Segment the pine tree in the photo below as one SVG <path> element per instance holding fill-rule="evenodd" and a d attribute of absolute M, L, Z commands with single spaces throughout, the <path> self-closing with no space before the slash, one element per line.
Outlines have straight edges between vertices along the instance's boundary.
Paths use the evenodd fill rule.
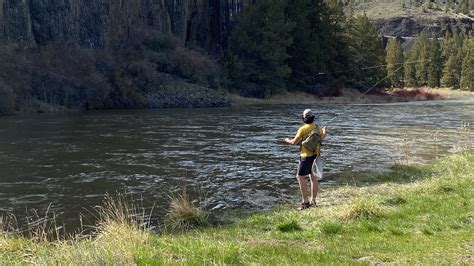
<path fill-rule="evenodd" d="M 408 54 L 405 58 L 404 72 L 405 82 L 405 86 L 411 87 L 415 87 L 418 86 L 416 75 L 416 67 L 415 67 L 419 56 L 419 52 L 420 50 L 419 45 L 416 41 L 415 43 Z"/>
<path fill-rule="evenodd" d="M 455 65 L 455 56 L 451 55 L 446 62 L 444 67 L 443 70 L 443 75 L 441 81 L 442 86 L 447 87 L 454 88 L 456 85 L 456 79 L 454 71 Z"/>
<path fill-rule="evenodd" d="M 348 24 L 350 35 L 348 36 L 349 40 L 349 47 L 351 67 L 350 67 L 353 72 L 354 86 L 362 91 L 368 87 L 377 85 L 380 87 L 385 86 L 380 82 L 385 76 L 385 68 L 368 68 L 385 64 L 384 51 L 381 40 L 378 35 L 376 28 L 369 20 L 365 14 L 351 18 Z"/>
<path fill-rule="evenodd" d="M 331 95 L 336 95 L 338 92 L 338 88 L 342 88 L 346 82 L 348 77 L 347 72 L 349 69 L 349 64 L 350 56 L 348 46 L 349 46 L 348 33 L 347 31 L 349 27 L 347 26 L 348 20 L 344 10 L 344 2 L 341 0 L 325 0 L 326 3 L 329 9 L 329 24 L 330 28 L 329 35 L 331 60 L 327 67 L 330 74 L 328 77 L 329 81 L 329 87 L 334 88 Z"/>
<path fill-rule="evenodd" d="M 441 47 L 440 43 L 436 37 L 434 37 L 433 40 L 430 45 L 429 63 L 428 72 L 428 81 L 427 85 L 430 87 L 439 87 L 440 85 L 440 81 L 442 68 Z"/>
<path fill-rule="evenodd" d="M 416 61 L 418 61 L 415 66 L 416 72 L 416 78 L 417 82 L 415 82 L 419 85 L 427 85 L 428 79 L 428 63 L 430 58 L 429 47 L 430 45 L 428 40 L 427 35 L 424 31 L 420 36 L 417 41 L 419 49 L 418 60 Z"/>
<path fill-rule="evenodd" d="M 329 8 L 324 0 L 290 0 L 287 11 L 288 18 L 296 24 L 292 32 L 293 44 L 288 50 L 290 55 L 289 65 L 292 70 L 290 78 L 290 87 L 294 89 L 301 89 L 312 92 L 311 89 L 317 83 L 322 82 L 318 74 L 321 72 L 327 73 L 329 69 L 329 65 L 333 62 L 336 55 L 335 47 L 337 43 L 336 36 L 333 25 L 331 25 L 330 12 Z"/>
<path fill-rule="evenodd" d="M 228 69 L 235 84 L 241 88 L 241 94 L 245 87 L 243 84 L 254 84 L 261 87 L 265 90 L 265 94 L 273 94 L 285 88 L 287 79 L 292 71 L 286 62 L 289 58 L 287 51 L 288 47 L 292 44 L 292 38 L 290 34 L 293 28 L 293 24 L 287 21 L 285 14 L 286 6 L 286 1 L 282 0 L 261 0 L 250 6 L 248 11 L 243 14 L 239 21 L 238 25 L 232 34 L 230 46 L 230 57 Z"/>
<path fill-rule="evenodd" d="M 472 36 L 471 38 L 465 40 L 463 51 L 464 49 L 464 59 L 462 65 L 461 75 L 460 82 L 460 88 L 464 90 L 467 90 L 474 91 L 474 39 Z"/>
<path fill-rule="evenodd" d="M 455 88 L 459 88 L 460 86 L 461 73 L 461 69 L 464 57 L 464 51 L 463 49 L 465 37 L 464 33 L 459 33 L 454 35 L 454 40 L 455 48 L 453 52 L 453 55 L 455 55 L 455 62 L 454 73 L 456 82 L 455 87 Z"/>
<path fill-rule="evenodd" d="M 403 86 L 403 68 L 404 58 L 403 51 L 399 42 L 395 39 L 389 39 L 386 49 L 386 57 L 387 71 L 392 87 L 399 87 Z"/>

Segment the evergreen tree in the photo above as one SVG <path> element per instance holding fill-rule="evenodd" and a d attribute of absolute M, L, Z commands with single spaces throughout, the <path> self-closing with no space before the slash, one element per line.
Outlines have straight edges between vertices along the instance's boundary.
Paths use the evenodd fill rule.
<path fill-rule="evenodd" d="M 439 87 L 440 85 L 440 81 L 442 68 L 441 47 L 440 43 L 436 37 L 434 37 L 433 40 L 430 45 L 429 63 L 428 74 L 428 81 L 427 85 L 430 87 Z"/>
<path fill-rule="evenodd" d="M 384 51 L 381 40 L 374 25 L 369 20 L 365 14 L 350 18 L 348 23 L 349 31 L 348 41 L 349 46 L 348 47 L 350 55 L 350 68 L 353 72 L 352 77 L 354 81 L 354 86 L 360 90 L 364 90 L 369 87 L 376 85 L 380 87 L 384 86 L 385 84 L 378 83 L 385 77 L 385 68 L 375 67 L 376 66 L 385 65 Z"/>
<path fill-rule="evenodd" d="M 460 88 L 464 90 L 467 90 L 474 91 L 474 38 L 470 37 L 472 38 L 465 40 L 463 51 L 464 49 L 464 59 L 462 65 L 461 75 L 460 82 Z"/>
<path fill-rule="evenodd" d="M 417 42 L 415 42 L 415 43 L 406 57 L 404 68 L 405 72 L 404 74 L 405 80 L 405 86 L 414 87 L 418 86 L 416 75 L 416 68 L 415 66 L 417 62 L 419 55 L 420 48 Z"/>
<path fill-rule="evenodd" d="M 443 75 L 441 81 L 442 86 L 447 87 L 453 88 L 456 87 L 456 78 L 454 73 L 455 63 L 455 56 L 451 55 L 446 62 L 444 67 L 443 70 Z"/>
<path fill-rule="evenodd" d="M 403 86 L 403 68 L 404 58 L 403 51 L 399 42 L 395 39 L 389 39 L 386 49 L 386 57 L 387 71 L 392 87 L 399 87 Z"/>
<path fill-rule="evenodd" d="M 245 12 L 239 20 L 239 23 L 232 35 L 230 45 L 230 58 L 228 61 L 228 66 L 229 74 L 234 83 L 241 88 L 241 92 L 246 88 L 245 84 L 250 83 L 261 87 L 265 90 L 265 94 L 273 94 L 285 88 L 287 80 L 291 72 L 287 62 L 289 57 L 287 50 L 292 43 L 291 32 L 293 28 L 293 23 L 288 22 L 285 15 L 286 5 L 286 1 L 282 0 L 261 0 L 250 6 L 247 12 Z"/>
<path fill-rule="evenodd" d="M 451 54 L 452 56 L 453 52 L 453 51 L 455 47 L 454 43 L 454 39 L 452 35 L 449 31 L 447 31 L 443 39 L 442 46 L 442 58 L 443 62 L 447 61 Z"/>
<path fill-rule="evenodd" d="M 429 46 L 430 46 L 427 35 L 424 31 L 417 40 L 419 52 L 417 62 L 415 66 L 416 72 L 416 83 L 419 85 L 427 85 L 428 81 L 428 63 L 430 59 L 430 57 Z"/>
<path fill-rule="evenodd" d="M 348 47 L 349 38 L 348 25 L 347 26 L 348 20 L 344 10 L 344 2 L 341 0 L 326 0 L 326 3 L 329 9 L 329 23 L 330 29 L 329 34 L 331 58 L 331 62 L 327 66 L 329 73 L 332 73 L 328 76 L 331 88 L 342 88 L 348 79 L 347 72 L 349 69 L 349 65 L 350 55 Z M 339 92 L 333 90 L 333 94 Z"/>
<path fill-rule="evenodd" d="M 464 57 L 464 53 L 463 46 L 465 37 L 464 33 L 459 33 L 454 35 L 454 39 L 455 47 L 453 53 L 455 57 L 455 62 L 454 73 L 456 82 L 455 87 L 456 88 L 460 88 L 461 70 Z"/>
<path fill-rule="evenodd" d="M 303 89 L 312 83 L 319 72 L 326 72 L 326 63 L 329 61 L 326 54 L 323 53 L 324 39 L 327 29 L 321 13 L 324 4 L 321 0 L 316 1 L 308 0 L 290 0 L 287 11 L 289 19 L 296 24 L 292 32 L 292 36 L 294 41 L 292 46 L 288 49 L 290 57 L 289 64 L 292 70 L 290 84 L 292 88 Z"/>

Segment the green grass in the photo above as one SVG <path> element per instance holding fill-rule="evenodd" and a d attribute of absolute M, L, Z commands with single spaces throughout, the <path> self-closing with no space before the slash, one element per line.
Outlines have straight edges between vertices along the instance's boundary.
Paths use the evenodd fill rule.
<path fill-rule="evenodd" d="M 97 236 L 79 240 L 59 242 L 35 241 L 12 236 L 0 238 L 0 264 L 56 264 L 189 264 L 193 265 L 210 264 L 341 264 L 395 263 L 400 264 L 472 264 L 474 233 L 473 227 L 474 213 L 474 153 L 447 157 L 425 166 L 397 167 L 390 173 L 373 175 L 373 183 L 367 174 L 364 186 L 347 186 L 326 190 L 322 193 L 319 207 L 300 212 L 293 209 L 279 206 L 275 211 L 255 214 L 224 227 L 209 227 L 177 233 L 154 234 L 127 224 L 110 222 L 103 226 Z"/>
<path fill-rule="evenodd" d="M 286 221 L 282 222 L 277 225 L 277 229 L 282 232 L 286 232 L 301 231 L 302 229 L 300 225 L 294 220 L 289 220 L 291 221 Z"/>

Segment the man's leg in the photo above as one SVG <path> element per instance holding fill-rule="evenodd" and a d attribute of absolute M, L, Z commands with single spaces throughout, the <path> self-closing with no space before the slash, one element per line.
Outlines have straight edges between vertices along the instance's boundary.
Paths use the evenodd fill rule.
<path fill-rule="evenodd" d="M 305 176 L 301 176 L 297 175 L 297 178 L 299 185 L 302 198 L 302 203 L 306 203 L 308 202 L 307 191 L 307 187 L 306 178 Z"/>
<path fill-rule="evenodd" d="M 319 187 L 318 189 L 319 184 L 318 183 L 318 177 L 312 172 L 310 176 L 311 180 L 311 202 L 315 207 L 316 205 L 316 200 L 317 194 Z"/>

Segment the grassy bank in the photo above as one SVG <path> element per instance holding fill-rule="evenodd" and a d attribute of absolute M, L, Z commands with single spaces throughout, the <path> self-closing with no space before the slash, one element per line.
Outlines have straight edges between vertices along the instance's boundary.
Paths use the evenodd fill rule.
<path fill-rule="evenodd" d="M 264 99 L 250 98 L 242 97 L 238 95 L 231 95 L 232 103 L 235 106 L 265 104 L 273 105 L 274 104 L 303 104 L 326 103 L 356 103 L 360 104 L 401 102 L 429 100 L 438 100 L 457 99 L 465 97 L 470 97 L 474 96 L 473 92 L 464 91 L 445 88 L 430 88 L 425 87 L 421 88 L 388 89 L 381 92 L 371 93 L 364 95 L 357 90 L 348 88 L 341 90 L 341 95 L 337 97 L 318 97 L 314 95 L 302 92 L 288 92 L 272 96 Z"/>
<path fill-rule="evenodd" d="M 474 217 L 474 153 L 452 155 L 425 166 L 395 166 L 391 172 L 382 174 L 364 174 L 355 178 L 357 182 L 348 181 L 348 186 L 331 188 L 323 187 L 318 207 L 301 212 L 294 210 L 294 206 L 280 206 L 269 212 L 259 213 L 243 219 L 229 226 L 204 228 L 190 231 L 159 234 L 150 233 L 122 215 L 109 214 L 99 226 L 97 236 L 73 240 L 49 242 L 12 236 L 0 236 L 0 263 L 67 264 L 96 264 L 100 263 L 119 264 L 245 264 L 255 263 L 262 264 L 368 263 L 427 264 L 438 264 L 473 263 L 474 245 L 473 221 Z"/>

